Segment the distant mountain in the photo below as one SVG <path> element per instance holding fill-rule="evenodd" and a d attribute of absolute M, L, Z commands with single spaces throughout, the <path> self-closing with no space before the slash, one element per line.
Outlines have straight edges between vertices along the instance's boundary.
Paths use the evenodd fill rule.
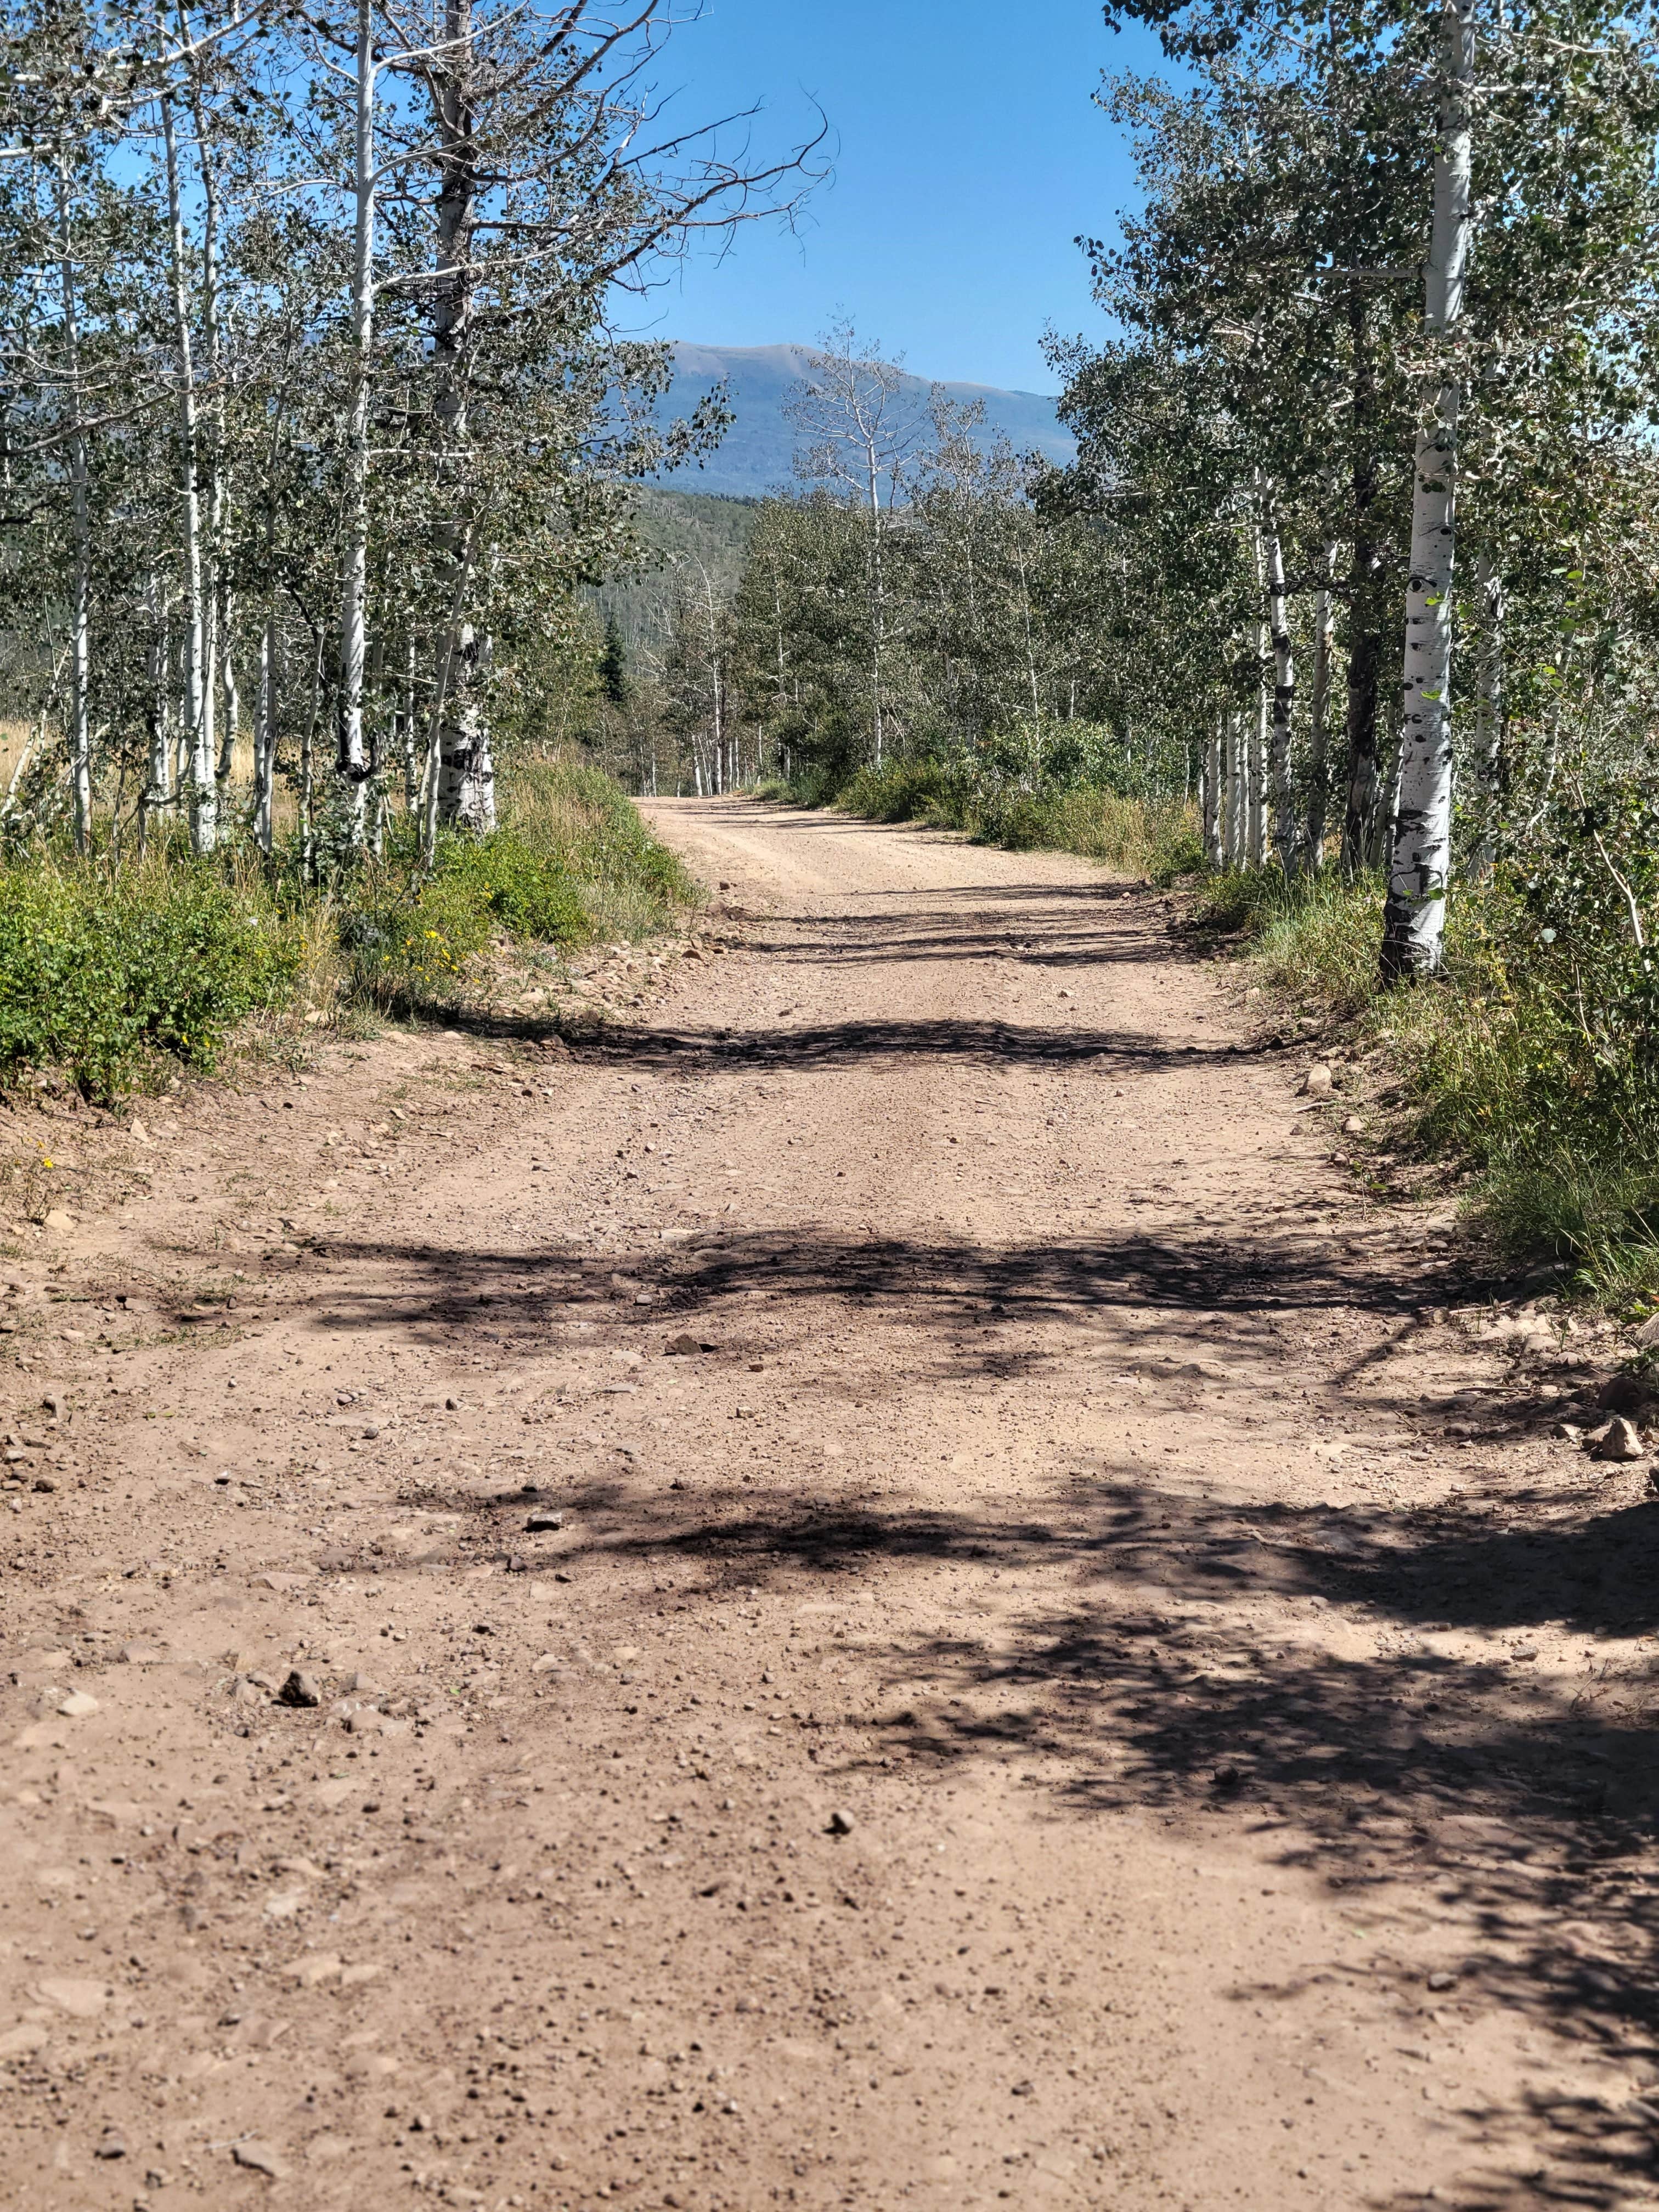
<path fill-rule="evenodd" d="M 686 416 L 714 384 L 726 380 L 736 419 L 717 452 L 701 470 L 692 465 L 666 474 L 660 481 L 678 489 L 754 499 L 793 482 L 793 460 L 796 434 L 782 413 L 787 392 L 804 374 L 805 349 L 792 343 L 747 349 L 678 343 L 673 348 L 676 367 L 672 385 L 659 407 L 659 420 Z M 1041 395 L 960 382 L 944 382 L 943 390 L 955 404 L 982 399 L 986 409 L 985 443 L 1004 434 L 1018 450 L 1034 449 L 1061 465 L 1073 458 L 1073 441 L 1059 425 L 1054 400 Z M 906 374 L 903 383 L 925 402 L 931 380 Z"/>

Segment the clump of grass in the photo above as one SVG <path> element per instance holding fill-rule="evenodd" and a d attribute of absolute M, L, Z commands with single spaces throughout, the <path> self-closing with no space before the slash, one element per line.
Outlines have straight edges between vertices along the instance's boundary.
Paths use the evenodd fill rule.
<path fill-rule="evenodd" d="M 404 1012 L 458 1004 L 492 937 L 492 916 L 489 890 L 461 872 L 425 878 L 408 872 L 368 871 L 338 914 L 337 928 L 351 991 L 381 1008 Z"/>
<path fill-rule="evenodd" d="M 810 803 L 829 804 L 883 822 L 915 821 L 963 831 L 978 842 L 1016 850 L 1048 849 L 1075 853 L 1127 873 L 1166 881 L 1202 864 L 1196 811 L 1183 799 L 1128 795 L 1085 782 L 1027 789 L 925 757 L 859 770 L 830 796 L 816 795 Z"/>
<path fill-rule="evenodd" d="M 539 857 L 562 879 L 583 918 L 580 924 L 547 933 L 568 943 L 598 938 L 638 939 L 671 928 L 701 901 L 701 893 L 677 856 L 653 835 L 637 810 L 604 770 L 574 762 L 527 761 L 518 765 L 504 794 L 501 831 L 477 849 L 485 852 L 503 841 Z"/>
<path fill-rule="evenodd" d="M 1354 1041 L 1395 1083 L 1405 1139 L 1425 1158 L 1454 1161 L 1474 1170 L 1468 1203 L 1500 1249 L 1519 1261 L 1545 1256 L 1562 1264 L 1585 1293 L 1620 1307 L 1659 1296 L 1659 1077 L 1650 1025 L 1642 1018 L 1640 975 L 1613 956 L 1543 938 L 1525 884 L 1501 872 L 1485 884 L 1460 884 L 1449 907 L 1443 973 L 1432 981 L 1385 989 L 1376 966 L 1384 885 L 1373 875 L 1349 882 L 1333 871 L 1287 884 L 1275 869 L 1212 878 L 1198 901 L 1200 921 L 1243 931 L 1261 981 L 1289 1002 L 1314 1002 L 1352 1027 Z"/>

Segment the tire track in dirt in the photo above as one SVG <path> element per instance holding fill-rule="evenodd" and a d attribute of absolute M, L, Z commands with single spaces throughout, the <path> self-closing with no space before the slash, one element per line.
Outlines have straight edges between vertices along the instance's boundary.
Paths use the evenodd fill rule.
<path fill-rule="evenodd" d="M 14 1468 L 58 1486 L 9 1500 L 1 2041 L 11 2136 L 0 2199 L 43 2206 L 435 2200 L 477 2204 L 1226 2206 L 1650 2202 L 1651 1795 L 1644 1683 L 1654 1554 L 1638 1470 L 1594 1486 L 1510 1374 L 1458 1326 L 1424 1255 L 1402 1287 L 1283 1058 L 1251 1050 L 1221 981 L 1181 950 L 1163 904 L 1076 861 L 734 802 L 660 802 L 653 818 L 737 915 L 726 957 L 672 969 L 640 1009 L 567 1054 L 506 1020 L 489 1036 L 388 1036 L 250 1097 L 202 1090 L 149 1196 L 66 1240 L 57 1278 L 102 1328 L 27 1334 L 11 1393 Z"/>

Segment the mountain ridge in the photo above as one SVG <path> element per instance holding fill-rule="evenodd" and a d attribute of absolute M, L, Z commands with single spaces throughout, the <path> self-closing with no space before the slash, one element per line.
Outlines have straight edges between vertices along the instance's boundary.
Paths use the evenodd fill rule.
<path fill-rule="evenodd" d="M 758 347 L 730 347 L 675 341 L 673 380 L 655 410 L 660 422 L 685 416 L 717 382 L 727 382 L 735 419 L 720 447 L 706 462 L 663 472 L 655 480 L 667 489 L 753 499 L 794 483 L 793 459 L 796 433 L 782 415 L 788 388 L 800 380 L 810 349 L 793 343 Z M 1074 451 L 1073 441 L 1060 425 L 1054 397 L 969 382 L 915 376 L 900 368 L 905 387 L 923 401 L 936 384 L 957 404 L 984 402 L 986 420 L 980 441 L 987 446 L 1003 434 L 1018 449 L 1034 449 L 1056 463 L 1067 462 Z"/>

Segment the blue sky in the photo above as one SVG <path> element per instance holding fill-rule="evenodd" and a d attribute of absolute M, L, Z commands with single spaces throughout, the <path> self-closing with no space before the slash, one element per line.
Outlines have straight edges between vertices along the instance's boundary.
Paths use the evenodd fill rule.
<path fill-rule="evenodd" d="M 765 101 L 754 143 L 769 149 L 801 132 L 815 96 L 830 119 L 835 175 L 814 193 L 795 238 L 769 226 L 746 225 L 723 261 L 699 255 L 651 303 L 655 334 L 729 346 L 812 340 L 839 307 L 915 373 L 1042 392 L 1055 388 L 1040 352 L 1042 328 L 1100 330 L 1075 235 L 1109 234 L 1133 181 L 1114 127 L 1090 99 L 1103 68 L 1156 66 L 1156 44 L 1140 32 L 1109 33 L 1096 0 L 1042 0 L 1013 9 L 1002 0 L 707 0 L 702 19 L 675 30 L 655 76 L 682 124 Z"/>

